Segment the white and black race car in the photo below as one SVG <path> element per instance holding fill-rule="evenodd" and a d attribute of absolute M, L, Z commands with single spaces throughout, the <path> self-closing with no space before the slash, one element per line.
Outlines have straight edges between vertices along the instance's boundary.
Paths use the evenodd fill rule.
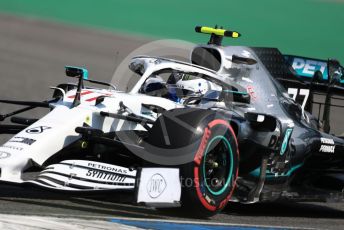
<path fill-rule="evenodd" d="M 77 84 L 62 84 L 56 87 L 52 99 L 40 102 L 0 100 L 0 102 L 19 105 L 27 107 L 0 116 L 2 121 L 11 116 L 11 125 L 6 124 L 0 125 L 1 133 L 15 134 L 10 140 L 0 147 L 0 181 L 12 184 L 37 186 L 56 191 L 85 192 L 129 192 L 134 201 L 159 208 L 182 207 L 199 216 L 210 216 L 220 211 L 230 202 L 249 203 L 282 199 L 296 200 L 327 199 L 342 196 L 344 185 L 343 175 L 344 159 L 344 139 L 329 134 L 326 117 L 321 121 L 310 113 L 311 98 L 316 90 L 327 89 L 325 108 L 329 102 L 333 92 L 341 92 L 342 68 L 337 61 L 330 60 L 327 64 L 327 81 L 317 77 L 310 81 L 305 81 L 292 69 L 287 60 L 276 48 L 221 47 L 222 36 L 239 37 L 240 33 L 206 27 L 196 27 L 196 31 L 212 34 L 208 44 L 195 47 L 191 54 L 191 63 L 159 57 L 138 56 L 132 59 L 129 68 L 139 79 L 129 92 L 119 91 L 111 84 L 89 79 L 87 69 L 67 66 L 65 75 L 79 79 Z M 38 107 L 50 109 L 49 113 L 40 119 L 22 118 L 15 115 Z M 287 93 L 304 94 L 304 100 L 298 105 Z M 36 171 L 30 179 L 23 180 L 25 173 Z M 88 87 L 87 83 L 100 84 L 106 88 Z"/>

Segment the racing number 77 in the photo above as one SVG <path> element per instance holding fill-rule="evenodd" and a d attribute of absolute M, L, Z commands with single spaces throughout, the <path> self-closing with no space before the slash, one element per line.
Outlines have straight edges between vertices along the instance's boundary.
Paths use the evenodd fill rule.
<path fill-rule="evenodd" d="M 292 98 L 295 102 L 298 95 L 303 96 L 304 96 L 301 106 L 302 108 L 303 113 L 305 109 L 305 108 L 309 95 L 309 89 L 302 89 L 292 88 L 288 88 L 288 94 L 293 96 L 292 97 Z"/>

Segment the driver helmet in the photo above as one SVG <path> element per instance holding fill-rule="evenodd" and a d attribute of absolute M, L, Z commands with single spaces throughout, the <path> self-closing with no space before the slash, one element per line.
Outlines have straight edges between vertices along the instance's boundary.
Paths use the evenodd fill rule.
<path fill-rule="evenodd" d="M 174 71 L 171 75 L 167 81 L 167 85 L 170 99 L 176 102 L 181 102 L 185 97 L 199 95 L 204 95 L 207 91 L 212 90 L 221 90 L 221 87 L 218 86 L 206 80 L 199 77 L 195 76 L 185 73 Z"/>
<path fill-rule="evenodd" d="M 212 90 L 221 90 L 221 87 L 219 87 L 213 83 L 204 79 L 196 77 L 191 76 L 191 78 L 190 78 L 187 76 L 178 81 L 176 84 L 177 87 L 182 89 L 187 92 L 199 95 L 204 95 L 207 91 Z"/>

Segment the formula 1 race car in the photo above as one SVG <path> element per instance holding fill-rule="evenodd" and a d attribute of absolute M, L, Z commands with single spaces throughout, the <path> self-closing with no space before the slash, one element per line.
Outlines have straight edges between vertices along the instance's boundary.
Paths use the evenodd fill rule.
<path fill-rule="evenodd" d="M 8 183 L 37 186 L 56 191 L 85 192 L 128 192 L 135 202 L 159 208 L 181 207 L 198 216 L 211 216 L 223 209 L 230 202 L 249 203 L 280 200 L 311 201 L 342 200 L 344 184 L 344 138 L 330 134 L 330 118 L 331 98 L 344 92 L 342 84 L 343 67 L 335 60 L 324 61 L 281 54 L 278 49 L 234 46 L 222 47 L 221 42 L 223 37 L 241 37 L 238 32 L 206 27 L 196 27 L 196 32 L 212 34 L 208 44 L 196 46 L 191 53 L 191 63 L 159 57 L 138 56 L 132 59 L 129 68 L 138 79 L 136 84 L 127 92 L 119 91 L 111 84 L 89 79 L 87 69 L 66 66 L 66 75 L 78 79 L 77 84 L 62 84 L 54 88 L 52 99 L 40 102 L 0 100 L 2 102 L 26 107 L 1 116 L 1 120 L 11 117 L 12 124 L 0 124 L 1 133 L 15 134 L 10 140 L 0 147 L 0 181 Z M 38 107 L 48 108 L 51 112 L 39 119 L 16 117 L 15 115 Z M 323 119 L 312 114 L 317 93 L 324 93 Z M 86 83 L 102 85 L 107 89 L 89 87 Z M 32 178 L 23 179 L 27 172 L 34 173 Z M 312 72 L 310 76 L 301 75 Z"/>

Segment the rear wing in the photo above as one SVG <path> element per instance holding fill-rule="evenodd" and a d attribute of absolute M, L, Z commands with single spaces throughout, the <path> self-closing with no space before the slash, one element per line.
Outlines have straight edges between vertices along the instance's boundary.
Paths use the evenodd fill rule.
<path fill-rule="evenodd" d="M 327 94 L 329 90 L 332 95 L 344 96 L 344 76 L 342 76 L 338 79 L 333 79 L 329 75 L 333 75 L 334 69 L 331 69 L 331 65 L 329 68 L 329 60 L 324 60 L 305 57 L 290 55 L 283 55 L 287 64 L 291 67 L 291 71 L 298 77 L 307 85 L 314 91 L 319 93 L 323 93 Z M 344 68 L 336 61 L 338 66 L 336 68 L 344 74 L 343 70 Z M 331 85 L 331 89 L 329 89 L 329 85 L 331 80 L 337 80 Z M 309 85 L 312 84 L 312 86 Z"/>
<path fill-rule="evenodd" d="M 337 110 L 344 108 L 344 68 L 340 65 L 338 61 L 329 59 L 330 60 L 325 60 L 288 55 L 283 55 L 292 72 L 298 77 L 301 78 L 309 93 L 310 98 L 307 102 L 305 109 L 314 114 L 319 120 L 323 122 L 322 129 L 326 132 L 338 131 L 331 129 L 331 121 L 338 113 L 342 114 L 343 110 Z M 331 115 L 331 111 L 336 113 Z"/>
<path fill-rule="evenodd" d="M 253 47 L 252 49 L 273 77 L 275 79 L 283 85 L 292 99 L 301 105 L 302 110 L 312 113 L 319 121 L 319 129 L 320 129 L 327 133 L 335 131 L 335 133 L 343 132 L 343 130 L 334 130 L 338 127 L 332 123 L 332 131 L 331 128 L 331 120 L 335 121 L 333 117 L 343 113 L 344 99 L 344 87 L 343 68 L 338 61 L 329 59 L 328 61 L 318 59 L 289 55 L 283 55 L 277 48 L 261 48 Z"/>
<path fill-rule="evenodd" d="M 328 73 L 327 60 L 323 60 L 298 56 L 288 55 L 283 55 L 287 63 L 291 66 L 298 76 L 303 77 L 307 80 L 312 79 L 316 71 L 320 71 L 323 75 L 323 80 L 328 80 Z"/>

